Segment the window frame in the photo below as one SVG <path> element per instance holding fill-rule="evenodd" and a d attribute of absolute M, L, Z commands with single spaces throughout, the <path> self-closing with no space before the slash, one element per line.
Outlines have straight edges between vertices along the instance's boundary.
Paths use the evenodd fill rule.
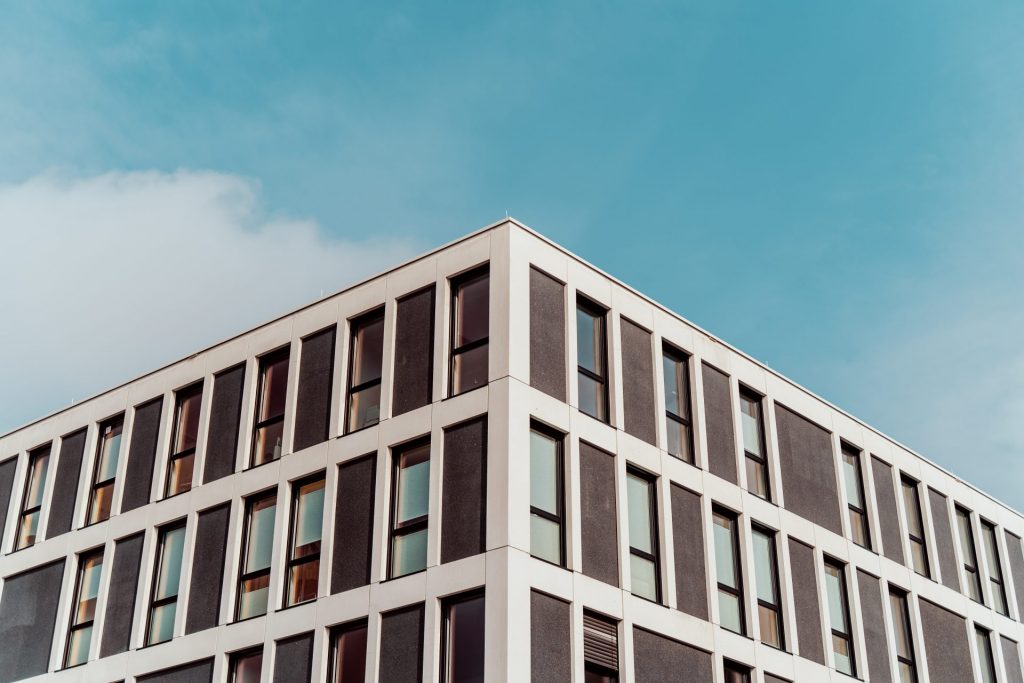
<path fill-rule="evenodd" d="M 690 384 L 690 365 L 691 355 L 663 340 L 662 348 L 663 368 L 666 359 L 670 360 L 675 366 L 682 368 L 682 383 L 686 390 L 684 405 L 687 414 L 685 416 L 674 413 L 666 403 L 665 410 L 666 430 L 670 423 L 685 426 L 687 433 L 687 443 L 686 447 L 689 457 L 683 457 L 679 454 L 674 454 L 669 451 L 666 444 L 666 450 L 670 455 L 690 464 L 695 464 L 696 457 L 694 445 L 692 395 Z M 667 391 L 668 378 L 663 376 L 663 394 Z"/>
<path fill-rule="evenodd" d="M 557 515 L 551 513 L 533 505 L 531 489 L 530 514 L 558 524 L 559 530 L 559 562 L 555 565 L 563 568 L 567 567 L 565 490 L 565 434 L 535 420 L 531 419 L 530 430 L 554 441 L 556 446 L 555 468 L 557 499 L 556 503 Z M 552 564 L 549 560 L 532 553 L 532 533 L 531 535 L 531 557 Z"/>
<path fill-rule="evenodd" d="M 117 467 L 111 477 L 102 481 L 98 479 L 106 436 L 105 432 L 111 429 L 116 425 L 120 427 L 119 436 L 123 436 L 125 414 L 122 413 L 99 423 L 97 445 L 86 510 L 86 527 L 103 522 L 113 516 L 113 497 L 117 479 Z M 107 487 L 111 488 L 110 497 L 110 508 L 105 517 L 93 519 L 93 508 L 98 491 Z M 120 453 L 123 443 L 118 444 L 118 463 L 120 463 Z"/>
<path fill-rule="evenodd" d="M 244 516 L 237 578 L 236 583 L 235 606 L 233 612 L 234 619 L 232 623 L 235 623 L 264 616 L 270 609 L 269 595 L 266 611 L 262 614 L 257 614 L 244 617 L 240 617 L 243 593 L 242 588 L 245 582 L 265 576 L 267 577 L 269 593 L 272 562 L 265 569 L 246 571 L 246 562 L 251 542 L 252 519 L 255 505 L 266 500 L 273 499 L 275 510 L 275 526 L 274 531 L 276 536 L 276 525 L 278 489 L 275 487 L 251 494 L 244 498 Z"/>
<path fill-rule="evenodd" d="M 974 623 L 975 644 L 975 648 L 979 650 L 977 654 L 979 670 L 982 674 L 981 683 L 998 683 L 998 676 L 995 659 L 995 649 L 992 642 L 993 631 Z M 980 639 L 985 638 L 985 652 L 980 652 Z"/>
<path fill-rule="evenodd" d="M 733 683 L 738 680 L 741 683 L 751 683 L 751 675 L 753 671 L 751 667 L 742 664 L 733 660 L 723 659 L 723 678 L 725 683 Z"/>
<path fill-rule="evenodd" d="M 229 653 L 229 679 L 230 683 L 237 683 L 237 667 L 239 662 L 248 658 L 259 655 L 261 658 L 261 671 L 262 673 L 263 645 L 253 647 Z"/>
<path fill-rule="evenodd" d="M 195 472 L 195 458 L 201 426 L 202 397 L 204 384 L 203 379 L 175 391 L 174 418 L 170 434 L 169 453 L 165 470 L 164 499 L 169 498 L 189 492 L 193 487 Z M 177 452 L 174 451 L 175 445 L 179 437 L 179 431 L 182 427 L 181 415 L 184 402 L 197 396 L 199 397 L 199 408 L 200 414 L 196 416 L 197 424 L 197 440 L 195 445 Z M 193 469 L 188 488 L 174 492 L 170 492 L 171 475 L 176 463 L 191 456 Z"/>
<path fill-rule="evenodd" d="M 92 643 L 95 633 L 90 634 L 89 651 L 85 660 L 76 664 L 69 664 L 70 651 L 74 633 L 81 630 L 94 627 L 99 598 L 99 587 L 96 595 L 97 605 L 94 606 L 92 619 L 76 623 L 76 616 L 79 610 L 86 566 L 88 561 L 98 557 L 100 561 L 100 569 L 101 573 L 104 560 L 104 546 L 98 547 L 78 554 L 77 558 L 76 579 L 65 642 L 61 670 L 78 667 L 88 663 L 92 654 Z M 100 581 L 102 582 L 102 573 Z"/>
<path fill-rule="evenodd" d="M 261 420 L 259 416 L 262 410 L 264 397 L 263 396 L 267 378 L 267 371 L 271 365 L 275 364 L 281 360 L 285 360 L 290 365 L 291 345 L 287 344 L 279 348 L 266 353 L 257 358 L 257 378 L 255 399 L 253 427 L 250 447 L 249 464 L 249 469 L 279 460 L 281 458 L 272 458 L 256 463 L 256 450 L 260 431 L 268 427 L 284 422 L 287 411 L 287 384 L 290 378 L 290 367 L 285 378 L 285 405 L 281 413 L 269 416 Z M 284 454 L 285 435 L 282 427 L 282 458 Z"/>
<path fill-rule="evenodd" d="M 840 441 L 840 454 L 845 464 L 849 459 L 853 459 L 853 468 L 856 473 L 856 486 L 859 492 L 860 498 L 863 503 L 863 507 L 855 505 L 847 495 L 848 515 L 849 522 L 849 513 L 853 513 L 860 521 L 865 541 L 863 545 L 853 539 L 853 532 L 851 527 L 851 540 L 856 544 L 868 550 L 874 550 L 871 535 L 871 528 L 867 505 L 868 498 L 864 484 L 863 451 L 845 441 Z M 845 485 L 845 478 L 846 468 L 843 467 Z"/>
<path fill-rule="evenodd" d="M 472 268 L 449 279 L 450 307 L 449 338 L 448 381 L 448 396 L 452 397 L 464 394 L 487 385 L 487 377 L 481 385 L 455 391 L 455 367 L 457 357 L 482 347 L 489 346 L 490 327 L 488 319 L 487 334 L 479 339 L 456 346 L 456 334 L 458 298 L 462 288 L 479 280 L 486 279 L 488 295 L 488 317 L 490 309 L 490 295 L 489 262 Z M 490 358 L 488 348 L 488 363 Z"/>
<path fill-rule="evenodd" d="M 978 560 L 977 546 L 973 529 L 973 512 L 958 503 L 954 505 L 957 524 L 957 533 L 961 558 L 961 569 L 964 575 L 964 583 L 965 595 L 974 602 L 985 605 L 980 566 Z M 966 523 L 967 539 L 963 537 L 964 526 L 960 523 L 962 518 Z M 968 591 L 972 585 L 977 594 L 973 595 Z M 970 556 L 966 557 L 966 550 L 970 550 Z"/>
<path fill-rule="evenodd" d="M 778 645 L 773 645 L 765 641 L 762 633 L 760 641 L 768 646 L 786 652 L 786 637 L 783 611 L 777 537 L 779 532 L 764 525 L 756 522 L 751 522 L 751 535 L 758 534 L 767 537 L 772 587 L 777 601 L 775 605 L 761 599 L 759 594 L 755 589 L 755 596 L 759 610 L 762 607 L 775 613 L 776 622 L 778 626 Z M 757 563 L 755 555 L 753 559 L 755 583 L 757 579 Z"/>
<path fill-rule="evenodd" d="M 349 320 L 349 345 L 344 424 L 344 434 L 350 434 L 379 424 L 381 419 L 379 412 L 382 407 L 382 402 L 378 398 L 378 417 L 376 421 L 353 429 L 351 425 L 353 397 L 368 389 L 375 387 L 382 387 L 382 380 L 385 360 L 383 350 L 386 342 L 382 333 L 381 366 L 381 372 L 378 377 L 353 385 L 356 351 L 358 336 L 357 332 L 365 327 L 378 322 L 384 323 L 385 317 L 385 305 L 373 309 Z"/>
<path fill-rule="evenodd" d="M 486 622 L 486 605 L 485 588 L 481 587 L 445 597 L 441 601 L 441 626 L 439 683 L 451 683 L 450 663 L 451 637 L 451 609 L 454 605 L 479 599 L 484 600 L 484 613 Z"/>
<path fill-rule="evenodd" d="M 985 552 L 989 590 L 993 609 L 998 613 L 1004 616 L 1009 616 L 1008 600 L 1002 566 L 1001 554 L 999 550 L 997 528 L 995 524 L 979 516 L 979 521 L 982 533 L 982 546 Z M 989 557 L 989 536 L 991 540 L 992 558 Z M 991 567 L 993 558 L 995 562 L 995 568 Z M 998 591 L 993 589 L 998 586 Z"/>
<path fill-rule="evenodd" d="M 716 565 L 716 575 L 715 579 L 718 592 L 723 592 L 737 598 L 741 629 L 738 635 L 747 636 L 748 628 L 743 581 L 742 560 L 740 553 L 739 524 L 739 515 L 727 508 L 716 505 L 712 505 L 712 525 L 716 516 L 729 520 L 730 524 L 730 540 L 732 548 L 732 560 L 734 580 L 736 584 L 735 588 L 722 583 L 718 579 Z M 730 632 L 736 632 L 721 624 L 721 615 L 720 613 L 718 626 Z M 715 542 L 713 535 L 711 542 Z M 711 551 L 715 551 L 714 545 Z"/>
<path fill-rule="evenodd" d="M 144 647 L 154 646 L 172 640 L 174 636 L 172 627 L 172 634 L 170 639 L 151 643 L 152 633 L 152 617 L 155 609 L 175 603 L 175 621 L 177 621 L 177 603 L 180 596 L 181 566 L 179 566 L 179 584 L 174 595 L 159 599 L 155 598 L 159 579 L 166 553 L 165 541 L 170 532 L 182 529 L 183 533 L 187 533 L 187 517 L 163 525 L 157 528 L 157 540 L 146 615 Z M 183 540 L 181 563 L 185 563 L 185 545 Z"/>
<path fill-rule="evenodd" d="M 319 578 L 319 571 L 322 554 L 323 534 L 323 511 L 321 512 L 319 545 L 317 550 L 301 557 L 295 558 L 295 536 L 297 527 L 301 489 L 305 486 L 318 482 L 322 484 L 321 489 L 324 493 L 324 506 L 326 510 L 326 471 L 319 471 L 290 482 L 291 489 L 288 542 L 284 576 L 285 580 L 285 588 L 282 592 L 283 608 L 287 608 L 315 601 L 319 596 L 320 583 Z M 315 561 L 318 565 L 317 596 L 303 601 L 291 602 L 291 596 L 290 589 L 293 570 L 297 568 Z"/>
<path fill-rule="evenodd" d="M 404 522 L 397 522 L 399 485 L 402 456 L 408 452 L 423 446 L 428 448 L 427 462 L 432 470 L 433 465 L 432 455 L 429 451 L 431 443 L 430 435 L 425 435 L 391 448 L 391 470 L 388 545 L 386 579 L 390 580 L 423 572 L 429 565 L 429 543 L 427 557 L 423 568 L 416 571 L 396 575 L 394 571 L 395 539 L 423 531 L 427 531 L 429 539 L 429 477 L 428 481 L 428 511 L 423 515 Z"/>
<path fill-rule="evenodd" d="M 894 612 L 896 605 L 899 604 L 900 615 L 892 614 L 893 629 L 902 630 L 910 651 L 907 655 L 901 654 L 899 650 L 899 638 L 896 632 L 894 642 L 898 673 L 901 664 L 909 667 L 914 682 L 918 681 L 916 658 L 916 650 L 914 646 L 910 609 L 909 592 L 890 584 L 888 589 L 890 613 Z"/>
<path fill-rule="evenodd" d="M 900 479 L 904 511 L 907 518 L 907 525 L 906 536 L 911 547 L 910 563 L 915 566 L 910 567 L 918 574 L 931 579 L 931 563 L 928 552 L 928 546 L 926 538 L 926 530 L 921 502 L 920 487 L 920 482 L 901 472 Z M 914 560 L 913 548 L 915 544 L 920 544 L 924 565 L 924 571 L 919 571 Z M 916 517 L 917 525 L 921 530 L 922 536 L 918 537 L 912 532 L 910 518 L 912 512 Z M 908 489 L 913 490 L 914 500 L 914 510 L 909 510 L 906 495 Z"/>
<path fill-rule="evenodd" d="M 837 631 L 832 626 L 832 616 L 829 612 L 829 631 L 833 638 L 838 638 L 846 642 L 848 650 L 851 672 L 840 672 L 855 678 L 859 677 L 853 630 L 850 599 L 846 576 L 847 565 L 836 559 L 825 556 L 823 562 L 825 568 L 826 576 L 829 572 L 829 568 L 836 570 L 840 594 L 840 605 L 843 611 L 842 615 L 845 633 Z M 832 641 L 833 666 L 839 671 L 835 665 L 836 655 L 834 641 Z M 828 599 L 828 589 L 826 583 L 826 604 Z"/>
<path fill-rule="evenodd" d="M 580 309 L 593 318 L 600 320 L 601 326 L 600 360 L 605 373 L 603 377 L 579 364 L 579 331 L 577 327 L 576 351 L 577 359 L 577 404 L 580 404 L 579 398 L 580 374 L 584 376 L 598 384 L 600 388 L 599 397 L 603 406 L 605 417 L 593 415 L 577 405 L 580 412 L 606 424 L 611 424 L 609 392 L 608 342 L 609 338 L 608 322 L 609 318 L 609 310 L 583 294 L 577 292 L 576 303 L 577 316 Z"/>
<path fill-rule="evenodd" d="M 583 612 L 583 656 L 585 673 L 591 673 L 618 681 L 622 654 L 619 642 L 619 633 L 620 621 L 584 607 Z M 615 668 L 611 668 L 601 661 L 588 657 L 587 643 L 597 639 L 604 641 L 594 646 L 598 655 L 614 646 L 615 656 Z M 587 633 L 595 634 L 588 638 Z"/>
<path fill-rule="evenodd" d="M 28 451 L 27 465 L 21 504 L 21 510 L 19 514 L 17 531 L 14 542 L 16 551 L 34 546 L 39 542 L 42 517 L 42 508 L 45 501 L 53 443 L 49 442 Z M 36 462 L 42 458 L 46 459 L 42 477 L 39 503 L 29 507 L 25 507 L 33 483 L 36 470 Z M 35 532 L 31 543 L 21 544 L 25 519 L 32 514 L 37 514 Z"/>
<path fill-rule="evenodd" d="M 628 493 L 628 478 L 631 476 L 642 481 L 647 485 L 649 493 L 648 500 L 648 513 L 651 524 L 649 531 L 651 546 L 654 552 L 650 553 L 633 546 L 631 535 L 627 533 L 630 556 L 636 556 L 654 564 L 655 595 L 653 599 L 634 592 L 631 585 L 629 589 L 631 595 L 662 605 L 661 569 L 658 515 L 657 476 L 631 465 L 627 465 L 626 471 L 627 481 L 627 531 L 629 526 L 628 512 L 629 508 Z"/>
<path fill-rule="evenodd" d="M 766 426 L 764 406 L 765 396 L 740 382 L 739 387 L 740 412 L 742 421 L 743 407 L 743 402 L 746 401 L 757 406 L 757 416 L 758 434 L 760 449 L 763 455 L 759 456 L 748 450 L 745 439 L 742 439 L 745 461 L 749 460 L 759 465 L 763 473 L 764 495 L 758 493 L 752 489 L 749 479 L 746 483 L 746 490 L 756 496 L 769 502 L 773 501 L 771 479 L 768 459 Z"/>
<path fill-rule="evenodd" d="M 337 682 L 338 648 L 340 637 L 345 634 L 361 630 L 366 631 L 366 637 L 367 645 L 363 652 L 364 673 L 367 663 L 367 652 L 369 644 L 368 616 L 336 625 L 329 629 L 328 678 L 328 683 Z"/>

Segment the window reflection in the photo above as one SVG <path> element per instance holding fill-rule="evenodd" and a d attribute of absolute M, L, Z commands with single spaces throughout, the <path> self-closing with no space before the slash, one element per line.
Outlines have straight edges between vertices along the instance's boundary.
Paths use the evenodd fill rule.
<path fill-rule="evenodd" d="M 451 341 L 450 394 L 454 396 L 486 384 L 488 375 L 489 301 L 489 273 L 486 267 L 461 276 L 452 282 L 452 324 Z"/>

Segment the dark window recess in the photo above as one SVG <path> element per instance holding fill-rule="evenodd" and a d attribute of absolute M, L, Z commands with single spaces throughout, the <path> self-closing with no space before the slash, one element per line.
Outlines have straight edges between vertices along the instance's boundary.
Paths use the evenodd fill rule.
<path fill-rule="evenodd" d="M 908 604 L 907 594 L 895 588 L 890 588 L 889 595 L 896 646 L 897 664 L 901 683 L 916 683 L 918 679 L 916 672 L 916 663 Z"/>
<path fill-rule="evenodd" d="M 746 635 L 746 626 L 742 574 L 740 563 L 738 524 L 738 518 L 734 513 L 715 507 L 713 511 L 713 535 L 716 563 L 720 626 L 742 635 Z"/>
<path fill-rule="evenodd" d="M 450 364 L 450 395 L 454 396 L 487 384 L 488 374 L 489 303 L 489 270 L 486 266 L 461 276 L 451 281 L 452 301 L 451 306 L 452 318 Z"/>
<path fill-rule="evenodd" d="M 285 607 L 316 599 L 318 591 L 324 498 L 325 477 L 321 474 L 293 484 L 293 492 L 287 574 L 287 588 L 285 598 Z"/>
<path fill-rule="evenodd" d="M 345 423 L 347 433 L 377 424 L 380 419 L 380 405 L 384 336 L 384 308 L 382 307 L 351 321 L 350 326 L 351 331 L 349 361 L 347 413 Z"/>
<path fill-rule="evenodd" d="M 185 532 L 185 521 L 159 529 L 158 535 L 158 553 L 152 585 L 147 624 L 146 644 L 151 645 L 171 640 L 174 634 L 174 629 L 179 591 Z"/>
<path fill-rule="evenodd" d="M 751 668 L 729 660 L 724 660 L 724 683 L 750 683 L 751 679 Z"/>
<path fill-rule="evenodd" d="M 973 600 L 979 603 L 983 603 L 980 572 L 978 568 L 976 551 L 970 511 L 958 505 L 956 505 L 956 513 L 958 530 L 965 581 L 965 594 Z"/>
<path fill-rule="evenodd" d="M 203 384 L 200 382 L 177 392 L 176 397 L 170 456 L 168 462 L 165 496 L 170 497 L 190 490 L 193 482 L 194 462 L 198 436 Z"/>
<path fill-rule="evenodd" d="M 367 623 L 364 619 L 356 622 L 343 625 L 333 630 L 331 635 L 330 666 L 330 675 L 329 682 L 334 683 L 364 683 L 365 679 L 367 643 Z"/>
<path fill-rule="evenodd" d="M 666 450 L 672 455 L 692 464 L 694 460 L 692 432 L 691 409 L 689 378 L 689 359 L 687 355 L 665 344 L 663 351 L 664 396 L 666 409 Z"/>
<path fill-rule="evenodd" d="M 655 480 L 639 470 L 628 468 L 627 473 L 627 491 L 630 558 L 631 590 L 633 594 L 655 602 L 660 602 L 660 581 L 657 520 L 657 508 Z"/>
<path fill-rule="evenodd" d="M 429 497 L 430 442 L 420 440 L 404 446 L 393 454 L 389 579 L 424 570 L 427 562 L 427 544 Z"/>
<path fill-rule="evenodd" d="M 834 561 L 825 560 L 825 582 L 828 601 L 831 632 L 831 638 L 835 668 L 842 673 L 856 677 L 857 671 L 852 632 L 844 566 Z"/>
<path fill-rule="evenodd" d="M 13 492 L 13 487 L 18 465 L 18 458 L 16 456 L 7 459 L 6 461 L 0 463 L 0 529 L 4 529 L 6 525 L 8 513 Z"/>
<path fill-rule="evenodd" d="M 26 479 L 21 512 L 19 519 L 18 534 L 15 549 L 21 549 L 35 544 L 39 530 L 39 521 L 44 496 L 51 449 L 51 443 L 30 452 L 28 459 L 28 471 Z"/>
<path fill-rule="evenodd" d="M 259 375 L 257 395 L 256 416 L 253 438 L 251 465 L 256 466 L 279 459 L 282 455 L 284 432 L 284 418 L 288 379 L 289 349 L 285 348 L 262 357 L 259 361 Z"/>
<path fill-rule="evenodd" d="M 586 683 L 614 683 L 618 681 L 619 660 L 618 637 L 618 623 L 594 612 L 583 610 L 583 642 Z"/>
<path fill-rule="evenodd" d="M 930 570 L 919 495 L 919 483 L 903 475 L 901 479 L 901 484 L 908 530 L 913 568 L 917 573 L 930 578 Z"/>
<path fill-rule="evenodd" d="M 232 654 L 230 660 L 230 683 L 260 683 L 262 674 L 263 654 L 262 646 Z"/>
<path fill-rule="evenodd" d="M 273 546 L 276 509 L 276 489 L 265 494 L 249 498 L 246 503 L 245 527 L 243 535 L 244 541 L 238 583 L 238 602 L 236 610 L 236 619 L 241 620 L 265 614 L 267 610 L 271 561 Z"/>
<path fill-rule="evenodd" d="M 71 667 L 88 662 L 90 655 L 95 615 L 103 563 L 103 553 L 102 548 L 100 550 L 79 556 L 79 562 L 64 659 L 64 667 Z"/>
<path fill-rule="evenodd" d="M 531 555 L 560 566 L 564 566 L 565 545 L 564 536 L 564 468 L 563 461 L 564 435 L 559 434 L 537 423 L 532 423 L 530 435 L 530 475 Z"/>
<path fill-rule="evenodd" d="M 120 454 L 124 414 L 100 424 L 99 429 L 99 438 L 88 507 L 87 524 L 91 524 L 106 520 L 110 517 L 114 490 Z"/>
<path fill-rule="evenodd" d="M 981 520 L 981 527 L 983 543 L 987 562 L 990 594 L 994 609 L 1004 616 L 1008 616 L 1008 608 L 999 551 L 997 541 L 995 526 L 987 521 Z"/>
<path fill-rule="evenodd" d="M 778 649 L 785 649 L 785 643 L 779 584 L 779 577 L 776 544 L 776 533 L 768 528 L 752 524 L 752 537 L 754 569 L 757 593 L 759 628 L 762 642 Z"/>
<path fill-rule="evenodd" d="M 747 483 L 747 489 L 756 495 L 767 500 L 771 500 L 767 461 L 767 455 L 764 425 L 762 397 L 741 385 L 740 390 L 740 408 Z"/>
<path fill-rule="evenodd" d="M 860 546 L 871 549 L 871 543 L 866 505 L 865 500 L 862 475 L 860 451 L 849 444 L 841 443 L 845 487 L 848 505 L 848 518 L 852 540 Z"/>
<path fill-rule="evenodd" d="M 443 606 L 443 630 L 441 674 L 441 683 L 482 683 L 484 678 L 485 632 L 485 595 L 481 592 L 475 592 L 471 594 L 455 596 L 444 601 Z"/>
<path fill-rule="evenodd" d="M 578 396 L 578 406 L 581 411 L 603 422 L 609 423 L 607 373 L 607 350 L 606 311 L 594 303 L 582 297 L 578 297 L 576 310 L 577 330 Z"/>

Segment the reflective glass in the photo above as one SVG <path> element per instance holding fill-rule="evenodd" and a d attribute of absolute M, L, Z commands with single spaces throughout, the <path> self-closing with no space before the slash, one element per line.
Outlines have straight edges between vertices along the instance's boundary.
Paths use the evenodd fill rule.
<path fill-rule="evenodd" d="M 740 608 L 740 602 L 738 597 L 723 591 L 719 589 L 718 594 L 720 626 L 737 633 L 743 633 L 743 621 Z"/>
<path fill-rule="evenodd" d="M 848 503 L 864 510 L 863 500 L 861 494 L 861 482 L 859 464 L 859 457 L 855 454 L 843 451 L 843 466 L 845 485 Z"/>
<path fill-rule="evenodd" d="M 110 482 L 94 489 L 93 496 L 90 508 L 88 523 L 94 523 L 108 519 L 110 515 L 112 502 L 114 483 Z"/>
<path fill-rule="evenodd" d="M 304 485 L 300 488 L 294 540 L 295 557 L 300 557 L 308 553 L 319 551 L 322 531 L 324 496 L 324 480 L 318 480 Z"/>
<path fill-rule="evenodd" d="M 657 600 L 657 580 L 655 563 L 638 555 L 630 554 L 631 582 L 631 593 L 655 601 Z"/>
<path fill-rule="evenodd" d="M 453 359 L 453 376 L 452 389 L 454 394 L 462 393 L 486 384 L 488 371 L 488 344 L 483 345 L 458 353 Z"/>
<path fill-rule="evenodd" d="M 262 570 L 270 567 L 273 545 L 276 508 L 275 498 L 272 497 L 253 502 L 249 524 L 249 534 L 245 567 L 246 573 Z"/>
<path fill-rule="evenodd" d="M 826 563 L 825 568 L 826 589 L 831 629 L 846 634 L 846 625 L 845 606 L 843 602 L 842 579 L 842 569 Z"/>
<path fill-rule="evenodd" d="M 354 345 L 352 363 L 352 374 L 351 383 L 353 387 L 369 381 L 381 378 L 382 370 L 384 320 L 382 314 L 381 317 L 365 322 L 358 327 L 354 334 Z"/>
<path fill-rule="evenodd" d="M 485 625 L 485 600 L 483 595 L 451 604 L 447 608 L 447 648 L 445 660 L 446 664 L 444 683 L 484 683 Z"/>
<path fill-rule="evenodd" d="M 237 656 L 234 662 L 234 669 L 232 683 L 260 683 L 262 672 L 262 651 L 242 656 Z"/>
<path fill-rule="evenodd" d="M 916 683 L 916 675 L 914 667 L 905 662 L 899 662 L 898 669 L 899 669 L 900 683 Z"/>
<path fill-rule="evenodd" d="M 561 566 L 561 530 L 559 524 L 551 520 L 532 514 L 531 519 L 531 554 L 535 556 Z"/>
<path fill-rule="evenodd" d="M 44 451 L 33 456 L 30 468 L 30 477 L 23 508 L 29 508 L 36 507 L 41 505 L 45 489 L 49 458 L 49 447 Z"/>
<path fill-rule="evenodd" d="M 39 510 L 26 514 L 22 517 L 17 546 L 19 549 L 35 544 L 39 517 Z"/>
<path fill-rule="evenodd" d="M 775 559 L 773 553 L 773 545 L 771 537 L 758 529 L 754 529 L 752 535 L 753 552 L 757 593 L 759 599 L 775 605 L 777 601 L 775 590 Z"/>
<path fill-rule="evenodd" d="M 489 287 L 489 277 L 485 275 L 459 285 L 455 297 L 455 333 L 454 346 L 458 347 L 488 337 L 489 311 L 488 291 Z"/>
<path fill-rule="evenodd" d="M 102 482 L 113 479 L 116 474 L 119 457 L 123 423 L 119 421 L 106 427 L 102 439 L 95 481 Z"/>
<path fill-rule="evenodd" d="M 311 560 L 300 564 L 290 567 L 287 604 L 292 605 L 315 599 L 318 592 L 318 581 L 320 564 L 319 560 Z"/>
<path fill-rule="evenodd" d="M 284 414 L 288 375 L 288 356 L 286 355 L 263 365 L 263 379 L 261 388 L 259 421 Z"/>
<path fill-rule="evenodd" d="M 176 612 L 176 602 L 172 602 L 165 605 L 154 607 L 151 611 L 149 629 L 149 644 L 154 644 L 169 641 L 173 636 L 173 631 Z"/>
<path fill-rule="evenodd" d="M 339 633 L 335 640 L 334 659 L 334 669 L 332 683 L 364 683 L 367 645 L 367 627 L 349 629 Z"/>
<path fill-rule="evenodd" d="M 996 675 L 990 636 L 989 632 L 979 628 L 975 628 L 976 643 L 979 659 L 979 666 L 981 673 L 982 683 L 996 683 Z"/>
<path fill-rule="evenodd" d="M 666 354 L 663 357 L 664 390 L 666 410 L 678 416 L 686 418 L 689 414 L 688 405 L 688 387 L 686 382 L 685 361 Z"/>
<path fill-rule="evenodd" d="M 394 537 L 394 541 L 392 557 L 392 577 L 396 577 L 426 569 L 427 541 L 427 529 Z"/>
<path fill-rule="evenodd" d="M 607 414 L 606 397 L 603 384 L 579 372 L 579 409 L 583 412 L 602 421 L 607 421 Z"/>
<path fill-rule="evenodd" d="M 69 636 L 66 667 L 70 667 L 85 663 L 89 657 L 93 628 L 91 625 L 72 630 Z"/>
<path fill-rule="evenodd" d="M 631 547 L 653 554 L 653 528 L 651 516 L 652 498 L 651 483 L 644 479 L 631 474 L 627 474 L 627 498 L 629 510 L 628 518 L 629 524 L 629 540 Z"/>
<path fill-rule="evenodd" d="M 396 517 L 396 523 L 403 523 L 427 515 L 429 507 L 429 474 L 430 470 L 429 455 L 429 445 L 423 445 L 410 450 L 401 455 L 400 467 L 398 471 L 398 483 Z"/>
<path fill-rule="evenodd" d="M 863 513 L 848 507 L 848 515 L 850 524 L 852 539 L 856 543 L 864 547 L 868 547 L 869 540 L 867 529 L 867 519 Z"/>
<path fill-rule="evenodd" d="M 350 396 L 348 432 L 352 432 L 378 423 L 380 418 L 380 403 L 381 385 L 377 384 L 352 393 Z"/>
<path fill-rule="evenodd" d="M 283 421 L 278 422 L 262 427 L 257 430 L 256 442 L 254 448 L 254 464 L 257 465 L 279 459 L 282 455 Z"/>
<path fill-rule="evenodd" d="M 907 482 L 903 482 L 903 492 L 906 516 L 908 525 L 909 532 L 920 538 L 924 538 L 921 527 L 920 512 L 916 486 Z"/>
<path fill-rule="evenodd" d="M 242 581 L 239 604 L 239 620 L 265 614 L 267 610 L 269 587 L 269 575 L 263 575 Z"/>
<path fill-rule="evenodd" d="M 681 423 L 670 417 L 666 417 L 666 427 L 667 441 L 666 450 L 672 455 L 680 458 L 688 462 L 692 462 L 691 441 L 689 427 Z"/>
<path fill-rule="evenodd" d="M 849 641 L 833 634 L 832 638 L 836 669 L 841 672 L 851 676 L 854 674 L 853 669 L 853 662 L 849 648 Z"/>
<path fill-rule="evenodd" d="M 96 602 L 98 598 L 103 561 L 102 555 L 90 557 L 83 562 L 79 601 L 74 618 L 76 625 L 88 621 L 92 621 L 95 616 Z"/>
<path fill-rule="evenodd" d="M 911 658 L 912 646 L 909 634 L 909 625 L 908 616 L 906 610 L 906 600 L 904 596 L 894 593 L 890 593 L 890 603 L 896 640 L 896 647 L 897 655 L 906 658 Z"/>
<path fill-rule="evenodd" d="M 928 571 L 927 557 L 925 547 L 922 543 L 912 539 L 911 544 L 911 550 L 915 571 L 923 575 L 927 575 Z"/>
<path fill-rule="evenodd" d="M 158 600 L 177 595 L 179 590 L 180 576 L 185 530 L 185 526 L 166 530 L 162 534 L 162 543 L 160 553 L 160 568 L 154 591 L 153 600 Z"/>
<path fill-rule="evenodd" d="M 745 457 L 746 464 L 747 486 L 750 492 L 762 498 L 766 498 L 768 493 L 767 478 L 767 473 L 764 464 L 749 457 Z"/>
<path fill-rule="evenodd" d="M 170 496 L 189 491 L 192 485 L 194 469 L 194 452 L 187 455 L 178 457 L 170 461 L 167 488 L 168 490 L 167 495 Z"/>
<path fill-rule="evenodd" d="M 531 489 L 530 493 L 532 506 L 555 515 L 559 513 L 558 470 L 558 456 L 559 442 L 541 433 L 531 430 L 530 435 L 530 455 L 531 459 L 530 472 Z"/>
<path fill-rule="evenodd" d="M 189 389 L 187 394 L 178 395 L 178 400 L 176 420 L 176 431 L 173 450 L 175 454 L 195 447 L 197 441 L 202 394 L 200 390 Z"/>
<path fill-rule="evenodd" d="M 749 397 L 740 395 L 741 419 L 744 447 L 746 451 L 758 456 L 763 456 L 761 441 L 760 408 L 760 402 Z"/>
<path fill-rule="evenodd" d="M 733 588 L 738 588 L 734 560 L 733 521 L 719 514 L 714 514 L 714 538 L 717 582 Z"/>
<path fill-rule="evenodd" d="M 604 377 L 604 316 L 597 317 L 584 309 L 577 307 L 577 351 L 578 365 L 599 376 Z"/>
<path fill-rule="evenodd" d="M 780 649 L 782 645 L 780 636 L 781 632 L 778 612 L 764 605 L 758 604 L 758 612 L 760 635 L 761 639 L 764 643 Z"/>

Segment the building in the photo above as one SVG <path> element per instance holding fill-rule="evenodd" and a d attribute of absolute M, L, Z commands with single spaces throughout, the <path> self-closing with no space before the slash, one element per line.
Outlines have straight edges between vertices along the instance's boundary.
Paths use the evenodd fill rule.
<path fill-rule="evenodd" d="M 508 219 L 325 299 L 0 437 L 0 680 L 95 681 L 481 681 L 708 681 L 1021 682 L 1024 594 L 1021 515 L 524 227 Z"/>

